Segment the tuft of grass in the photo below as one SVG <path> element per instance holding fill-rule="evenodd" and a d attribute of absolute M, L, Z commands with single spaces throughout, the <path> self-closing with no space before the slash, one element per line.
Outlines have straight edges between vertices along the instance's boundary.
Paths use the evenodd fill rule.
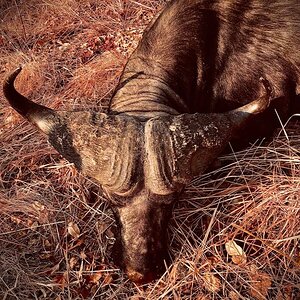
<path fill-rule="evenodd" d="M 220 158 L 220 167 L 194 180 L 188 187 L 175 207 L 169 230 L 172 263 L 161 279 L 144 286 L 138 286 L 130 282 L 111 260 L 115 222 L 99 186 L 94 182 L 78 173 L 73 166 L 65 161 L 47 144 L 46 139 L 13 111 L 0 93 L 0 242 L 0 299 L 222 299 L 295 299 L 299 295 L 300 265 L 299 230 L 300 226 L 299 167 L 299 124 L 292 122 L 270 142 L 263 144 L 256 144 L 247 149 Z M 56 109 L 72 109 L 89 108 L 105 110 L 122 69 L 150 20 L 166 1 L 160 0 L 119 1 L 87 0 L 82 1 L 68 0 L 1 1 L 0 50 L 1 81 L 12 70 L 21 64 L 25 66 L 16 83 L 17 89 L 35 101 Z M 237 245 L 242 249 L 235 258 L 227 252 L 229 242 Z"/>

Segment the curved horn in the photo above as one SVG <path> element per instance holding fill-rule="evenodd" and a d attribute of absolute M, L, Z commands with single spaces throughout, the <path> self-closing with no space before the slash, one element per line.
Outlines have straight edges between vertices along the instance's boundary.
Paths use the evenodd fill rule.
<path fill-rule="evenodd" d="M 193 176 L 200 174 L 210 165 L 223 150 L 233 137 L 240 135 L 244 127 L 252 119 L 254 115 L 264 112 L 268 108 L 270 101 L 274 96 L 274 91 L 269 82 L 265 78 L 260 78 L 260 81 L 263 85 L 265 89 L 265 94 L 257 99 L 239 108 L 225 113 L 215 114 L 198 114 L 181 117 L 180 126 L 184 135 L 180 134 L 176 129 L 176 119 L 173 126 L 174 130 L 172 136 L 173 143 L 177 145 L 181 152 L 183 152 L 185 157 L 184 161 L 187 162 L 189 159 L 189 170 Z"/>
<path fill-rule="evenodd" d="M 4 96 L 5 96 L 12 107 L 21 115 L 37 126 L 43 133 L 49 134 L 53 126 L 59 122 L 59 117 L 55 111 L 42 105 L 37 104 L 22 95 L 15 89 L 14 84 L 16 78 L 21 71 L 23 67 L 19 67 L 12 73 L 8 76 L 4 82 L 3 87 Z"/>
<path fill-rule="evenodd" d="M 263 84 L 265 90 L 265 94 L 261 97 L 245 105 L 230 112 L 228 112 L 236 116 L 238 115 L 242 116 L 241 118 L 241 122 L 246 121 L 248 120 L 247 116 L 250 117 L 252 116 L 248 114 L 250 114 L 255 115 L 264 112 L 268 107 L 272 98 L 274 98 L 275 94 L 275 92 L 269 81 L 262 77 L 258 80 Z M 247 113 L 247 115 L 244 114 Z"/>
<path fill-rule="evenodd" d="M 76 168 L 84 173 L 97 180 L 108 189 L 113 189 L 116 193 L 123 194 L 129 193 L 134 189 L 136 184 L 132 178 L 137 177 L 141 171 L 138 162 L 141 150 L 143 137 L 141 124 L 133 118 L 124 116 L 111 116 L 101 113 L 86 111 L 55 111 L 42 105 L 36 104 L 15 90 L 14 81 L 23 68 L 18 68 L 5 80 L 3 88 L 4 94 L 13 108 L 20 114 L 34 124 L 42 131 L 48 135 L 48 139 L 51 145 L 65 158 L 69 161 L 75 164 Z"/>
<path fill-rule="evenodd" d="M 176 189 L 176 186 L 185 185 L 195 176 L 203 173 L 224 149 L 230 140 L 241 132 L 244 127 L 254 115 L 262 112 L 266 110 L 274 93 L 272 88 L 268 81 L 264 79 L 260 79 L 266 90 L 265 94 L 261 97 L 237 109 L 224 113 L 218 113 L 202 114 L 198 113 L 164 117 L 153 119 L 147 122 L 145 133 L 148 152 L 152 149 L 151 153 L 157 157 L 154 161 L 164 161 L 164 163 L 155 165 L 151 162 L 148 163 L 148 177 L 156 179 L 151 184 L 151 188 L 155 190 L 161 190 L 166 193 Z M 163 141 L 157 136 L 164 137 Z M 169 155 L 162 155 L 167 152 Z M 161 181 L 161 184 L 156 183 Z M 164 180 L 157 180 L 160 178 Z"/>

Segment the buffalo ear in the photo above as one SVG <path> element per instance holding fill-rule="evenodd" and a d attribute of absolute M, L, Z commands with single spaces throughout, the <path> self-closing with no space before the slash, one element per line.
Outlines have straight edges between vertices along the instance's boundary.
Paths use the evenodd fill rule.
<path fill-rule="evenodd" d="M 19 67 L 5 79 L 3 86 L 3 92 L 10 105 L 21 115 L 39 128 L 43 133 L 49 134 L 54 126 L 59 123 L 60 118 L 58 114 L 53 110 L 49 108 L 39 104 L 35 103 L 19 93 L 14 87 L 14 83 L 16 78 L 22 70 L 22 67 Z"/>

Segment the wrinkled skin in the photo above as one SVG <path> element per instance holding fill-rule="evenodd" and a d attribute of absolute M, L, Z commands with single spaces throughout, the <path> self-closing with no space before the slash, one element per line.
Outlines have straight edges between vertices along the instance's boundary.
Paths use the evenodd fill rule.
<path fill-rule="evenodd" d="M 196 176 L 203 173 L 233 139 L 249 138 L 252 133 L 256 138 L 268 134 L 279 124 L 275 108 L 283 123 L 292 112 L 292 108 L 299 98 L 300 59 L 299 50 L 300 41 L 299 0 L 273 1 L 174 0 L 169 2 L 159 16 L 155 18 L 146 31 L 139 45 L 128 61 L 111 101 L 108 114 L 87 111 L 75 112 L 58 112 L 33 102 L 18 93 L 14 87 L 14 81 L 21 68 L 11 74 L 4 83 L 4 94 L 13 108 L 47 135 L 54 148 L 86 175 L 98 181 L 106 192 L 118 223 L 118 232 L 115 252 L 118 262 L 125 270 L 131 280 L 140 283 L 148 282 L 160 274 L 164 267 L 167 249 L 167 227 L 173 205 L 182 189 Z"/>

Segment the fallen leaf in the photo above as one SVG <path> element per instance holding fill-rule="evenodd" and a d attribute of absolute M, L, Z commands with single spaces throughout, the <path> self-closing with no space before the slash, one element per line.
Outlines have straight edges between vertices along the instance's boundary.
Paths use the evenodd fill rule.
<path fill-rule="evenodd" d="M 51 244 L 49 240 L 47 239 L 45 239 L 44 242 L 44 247 L 47 248 L 51 248 Z"/>
<path fill-rule="evenodd" d="M 21 222 L 22 224 L 22 220 L 19 218 L 15 216 L 11 216 L 10 218 L 12 222 L 13 222 L 19 225 Z"/>
<path fill-rule="evenodd" d="M 204 273 L 204 286 L 208 291 L 213 292 L 215 293 L 219 291 L 221 287 L 221 283 L 219 279 L 214 275 L 212 273 L 206 272 L 208 273 Z"/>
<path fill-rule="evenodd" d="M 85 260 L 87 257 L 87 256 L 84 251 L 81 251 L 80 254 L 81 259 Z"/>
<path fill-rule="evenodd" d="M 242 255 L 235 255 L 231 257 L 233 263 L 239 265 L 246 264 L 247 260 L 246 256 Z"/>
<path fill-rule="evenodd" d="M 207 259 L 208 261 L 212 266 L 220 262 L 220 259 L 215 256 L 211 255 L 212 256 L 208 256 Z"/>
<path fill-rule="evenodd" d="M 238 265 L 247 263 L 247 258 L 245 253 L 241 247 L 233 240 L 230 240 L 232 241 L 228 241 L 225 245 L 225 248 L 229 256 L 231 256 L 232 262 Z"/>
<path fill-rule="evenodd" d="M 33 202 L 35 203 L 32 203 L 33 208 L 37 211 L 44 211 L 45 208 L 46 207 L 37 201 Z"/>
<path fill-rule="evenodd" d="M 71 257 L 71 259 L 69 261 L 69 266 L 71 270 L 73 270 L 78 261 L 79 260 L 75 257 Z"/>
<path fill-rule="evenodd" d="M 70 43 L 62 43 L 60 47 L 59 45 L 58 49 L 61 51 L 66 51 L 69 47 L 70 49 Z"/>
<path fill-rule="evenodd" d="M 103 272 L 101 271 L 96 271 L 94 272 L 90 275 L 88 277 L 88 282 L 91 283 L 99 285 L 97 284 L 99 284 L 99 280 L 102 278 L 103 274 Z"/>
<path fill-rule="evenodd" d="M 230 256 L 237 255 L 243 255 L 244 252 L 243 252 L 242 248 L 238 245 L 237 244 L 234 240 L 230 240 L 232 241 L 228 241 L 225 245 L 226 250 L 229 256 L 230 254 Z"/>
<path fill-rule="evenodd" d="M 250 295 L 257 300 L 266 300 L 267 298 L 268 289 L 272 286 L 272 281 L 270 275 L 264 272 L 259 271 L 257 267 L 255 265 L 251 265 L 249 268 L 251 272 L 249 273 L 251 289 L 250 287 Z"/>
<path fill-rule="evenodd" d="M 77 247 L 81 246 L 84 242 L 82 239 L 79 239 L 75 242 L 74 243 L 69 249 L 70 250 L 72 250 Z"/>
<path fill-rule="evenodd" d="M 176 280 L 178 274 L 177 267 L 178 269 L 178 264 L 174 264 L 171 269 L 170 273 L 169 274 L 169 278 L 170 282 L 172 282 L 174 284 Z"/>
<path fill-rule="evenodd" d="M 80 230 L 78 226 L 78 225 L 73 222 L 69 222 L 68 227 L 68 232 L 73 238 L 78 239 L 80 235 Z"/>
<path fill-rule="evenodd" d="M 103 281 L 103 285 L 108 285 L 112 283 L 113 279 L 111 275 L 110 274 L 106 274 L 104 280 Z"/>
<path fill-rule="evenodd" d="M 37 229 L 39 225 L 37 221 L 36 221 L 32 223 L 30 227 L 31 230 L 35 231 Z"/>
<path fill-rule="evenodd" d="M 28 223 L 26 225 L 28 226 L 26 227 L 31 227 L 33 223 L 34 222 L 30 219 L 28 219 L 26 223 Z"/>
<path fill-rule="evenodd" d="M 68 276 L 67 272 L 64 272 L 63 274 L 55 276 L 54 281 L 58 284 L 59 284 L 61 289 L 63 289 L 67 286 L 68 282 Z"/>

